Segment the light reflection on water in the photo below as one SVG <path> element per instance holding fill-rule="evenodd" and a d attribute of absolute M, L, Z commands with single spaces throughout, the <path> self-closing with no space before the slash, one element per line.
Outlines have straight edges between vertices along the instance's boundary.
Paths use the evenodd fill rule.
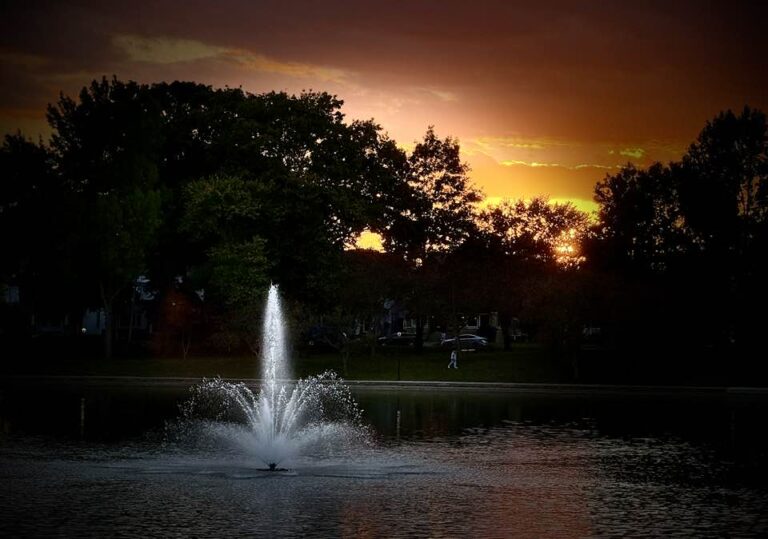
<path fill-rule="evenodd" d="M 614 396 L 609 398 L 444 391 L 358 391 L 358 398 L 380 439 L 373 447 L 359 448 L 351 454 L 320 459 L 307 456 L 294 461 L 286 472 L 266 473 L 233 450 L 224 452 L 165 443 L 160 430 L 165 419 L 173 418 L 182 391 L 165 388 L 92 389 L 3 392 L 0 415 L 5 433 L 0 438 L 0 535 L 55 535 L 100 537 L 118 534 L 164 536 L 466 537 L 703 536 L 759 536 L 768 533 L 767 447 L 760 420 L 767 409 L 766 401 L 696 397 Z M 84 438 L 80 438 L 77 409 L 84 390 L 89 408 Z"/>

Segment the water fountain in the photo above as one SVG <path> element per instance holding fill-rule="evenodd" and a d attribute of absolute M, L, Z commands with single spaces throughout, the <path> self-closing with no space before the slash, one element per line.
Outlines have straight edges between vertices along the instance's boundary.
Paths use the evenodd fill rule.
<path fill-rule="evenodd" d="M 181 407 L 186 423 L 203 424 L 205 432 L 214 434 L 216 438 L 234 443 L 246 453 L 252 455 L 266 466 L 265 470 L 278 471 L 281 463 L 306 452 L 331 452 L 345 447 L 350 443 L 367 441 L 367 432 L 361 422 L 361 412 L 349 389 L 333 371 L 292 382 L 285 337 L 285 326 L 277 287 L 273 284 L 269 290 L 263 322 L 263 339 L 261 363 L 261 382 L 259 390 L 256 394 L 244 383 L 233 383 L 218 379 L 207 379 L 192 389 L 193 396 Z"/>
<path fill-rule="evenodd" d="M 123 380 L 118 391 L 113 380 L 102 386 L 96 380 L 53 382 L 18 377 L 0 385 L 0 474 L 0 535 L 97 537 L 114 535 L 203 536 L 313 537 L 400 536 L 472 537 L 495 536 L 620 536 L 638 529 L 647 535 L 768 536 L 768 504 L 765 420 L 768 398 L 755 390 L 725 395 L 697 389 L 687 393 L 597 391 L 586 400 L 583 391 L 428 388 L 361 387 L 359 397 L 371 407 L 365 418 L 376 426 L 380 443 L 362 448 L 356 441 L 366 441 L 358 410 L 346 386 L 331 373 L 292 382 L 276 290 L 271 291 L 266 313 L 260 384 L 230 383 L 217 378 L 198 385 L 160 448 L 152 430 L 165 418 L 178 417 L 174 405 L 181 392 L 163 380 Z M 76 417 L 89 410 L 93 419 L 82 438 Z M 738 437 L 733 429 L 738 411 Z"/>

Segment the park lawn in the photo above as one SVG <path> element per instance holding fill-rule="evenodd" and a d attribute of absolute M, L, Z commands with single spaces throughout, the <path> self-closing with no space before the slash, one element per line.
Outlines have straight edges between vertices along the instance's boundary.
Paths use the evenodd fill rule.
<path fill-rule="evenodd" d="M 369 355 L 353 356 L 347 361 L 346 370 L 341 355 L 325 355 L 303 358 L 297 365 L 301 377 L 330 368 L 350 380 L 395 381 L 399 380 L 473 382 L 561 382 L 568 373 L 562 373 L 559 363 L 554 362 L 539 346 L 515 346 L 511 351 L 498 350 L 460 353 L 457 369 L 448 369 L 449 352 L 445 350 L 425 350 L 421 355 L 409 350 L 389 350 L 385 353 L 378 351 L 373 357 Z"/>
<path fill-rule="evenodd" d="M 552 360 L 538 345 L 520 344 L 508 351 L 500 350 L 461 353 L 458 360 L 459 369 L 448 369 L 449 351 L 424 349 L 420 355 L 409 349 L 377 350 L 373 356 L 368 352 L 350 355 L 345 364 L 340 353 L 327 353 L 296 357 L 293 362 L 294 376 L 301 378 L 331 369 L 348 380 L 394 381 L 513 382 L 562 382 L 567 376 L 562 364 Z M 260 377 L 258 359 L 252 356 L 232 357 L 140 358 L 91 359 L 22 358 L 0 361 L 0 373 L 8 375 L 55 376 L 130 376 L 143 377 L 198 378 L 219 376 L 223 378 L 256 378 Z"/>

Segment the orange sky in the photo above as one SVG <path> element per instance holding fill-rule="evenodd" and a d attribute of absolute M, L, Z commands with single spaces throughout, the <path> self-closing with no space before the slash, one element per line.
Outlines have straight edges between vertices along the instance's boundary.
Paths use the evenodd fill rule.
<path fill-rule="evenodd" d="M 0 20 L 0 131 L 45 134 L 44 106 L 56 99 L 60 90 L 72 95 L 92 79 L 104 75 L 147 82 L 184 79 L 220 86 L 240 86 L 251 92 L 312 89 L 333 92 L 345 100 L 344 110 L 349 118 L 374 119 L 406 149 L 433 124 L 439 136 L 458 137 L 473 178 L 488 197 L 529 197 L 539 194 L 574 201 L 587 208 L 595 182 L 628 160 L 641 165 L 678 158 L 707 121 L 724 108 L 741 108 L 745 103 L 768 111 L 768 76 L 765 69 L 767 4 L 759 2 L 591 2 L 587 4 L 569 2 L 439 1 L 377 2 L 326 0 L 322 2 L 261 1 L 183 2 L 40 2 L 3 2 Z"/>

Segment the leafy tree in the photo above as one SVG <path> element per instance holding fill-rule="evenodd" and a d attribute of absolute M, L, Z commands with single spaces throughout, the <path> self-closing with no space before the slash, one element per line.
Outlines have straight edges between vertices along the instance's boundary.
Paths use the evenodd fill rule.
<path fill-rule="evenodd" d="M 680 200 L 686 221 L 703 250 L 711 250 L 718 256 L 728 253 L 741 254 L 748 250 L 755 231 L 768 218 L 768 126 L 764 113 L 746 107 L 738 117 L 731 110 L 723 112 L 707 124 L 683 158 Z"/>
<path fill-rule="evenodd" d="M 29 322 L 41 313 L 76 311 L 79 304 L 67 283 L 73 272 L 63 252 L 71 223 L 71 216 L 68 211 L 68 194 L 54 168 L 53 155 L 40 143 L 34 144 L 18 134 L 6 136 L 0 149 L 0 243 L 3 247 L 0 263 L 0 282 L 20 286 L 20 299 L 24 320 L 16 320 L 17 332 L 28 331 L 31 327 Z"/>
<path fill-rule="evenodd" d="M 423 263 L 429 254 L 454 249 L 475 233 L 475 204 L 481 200 L 481 193 L 472 184 L 468 176 L 469 166 L 461 160 L 459 143 L 451 138 L 439 139 L 431 126 L 427 131 L 422 142 L 416 145 L 407 162 L 406 176 L 410 191 L 402 193 L 400 213 L 394 216 L 392 223 L 382 232 L 387 250 L 401 254 L 411 261 Z"/>
<path fill-rule="evenodd" d="M 674 164 L 667 167 L 657 163 L 645 170 L 637 169 L 630 163 L 613 175 L 609 175 L 595 186 L 595 199 L 599 206 L 597 233 L 603 243 L 603 253 L 614 259 L 612 263 L 635 270 L 665 271 L 673 259 L 689 249 L 688 230 L 680 207 L 679 194 L 679 167 Z"/>
<path fill-rule="evenodd" d="M 57 170 L 72 196 L 72 210 L 77 217 L 73 227 L 76 235 L 70 245 L 69 260 L 77 270 L 80 290 L 89 306 L 99 305 L 104 309 L 106 321 L 105 342 L 105 356 L 111 357 L 113 332 L 112 323 L 115 301 L 148 266 L 148 258 L 161 222 L 161 197 L 157 185 L 157 166 L 159 145 L 155 109 L 144 88 L 136 84 L 104 79 L 82 90 L 78 102 L 62 95 L 57 105 L 48 106 L 48 121 L 55 130 L 50 143 Z"/>
<path fill-rule="evenodd" d="M 616 174 L 607 177 L 596 186 L 596 199 L 600 206 L 598 232 L 599 241 L 593 243 L 593 260 L 635 278 L 632 287 L 651 290 L 644 297 L 655 297 L 653 305 L 635 301 L 646 320 L 655 320 L 661 327 L 676 328 L 666 340 L 704 343 L 716 349 L 752 346 L 765 317 L 758 314 L 768 299 L 768 288 L 764 283 L 767 235 L 768 145 L 766 119 L 764 113 L 746 108 L 738 115 L 726 110 L 707 124 L 680 162 L 664 166 L 658 164 L 641 171 L 629 165 Z"/>
<path fill-rule="evenodd" d="M 440 266 L 445 254 L 457 248 L 476 233 L 475 214 L 475 204 L 481 200 L 481 193 L 472 184 L 468 176 L 469 167 L 461 160 L 459 143 L 450 137 L 440 140 L 431 126 L 427 131 L 422 142 L 416 145 L 405 165 L 404 174 L 409 189 L 400 191 L 400 210 L 395 212 L 387 226 L 381 232 L 386 250 L 403 257 L 413 266 L 410 291 L 404 294 L 404 298 L 417 322 L 415 347 L 419 351 L 422 345 L 424 317 L 438 308 L 434 301 L 441 302 L 440 297 L 427 291 L 433 291 L 438 279 Z"/>
<path fill-rule="evenodd" d="M 256 236 L 264 240 L 264 252 L 272 264 L 270 275 L 287 295 L 317 306 L 331 304 L 341 255 L 345 245 L 365 228 L 380 229 L 398 206 L 399 194 L 407 185 L 401 175 L 405 156 L 392 141 L 380 133 L 380 127 L 372 122 L 345 123 L 340 108 L 343 102 L 325 93 L 305 93 L 298 97 L 276 92 L 260 95 L 246 94 L 240 91 L 217 92 L 213 97 L 217 117 L 197 121 L 194 138 L 202 137 L 209 145 L 202 152 L 214 155 L 220 173 L 243 182 L 250 194 L 245 198 L 259 207 L 242 229 L 247 238 Z M 186 208 L 181 219 L 186 224 L 198 218 L 201 223 L 214 219 L 226 228 L 227 219 L 239 220 L 241 201 L 221 198 L 215 216 L 191 215 L 192 207 Z M 193 265 L 200 260 L 189 260 Z"/>
<path fill-rule="evenodd" d="M 195 252 L 199 253 L 190 276 L 191 283 L 195 288 L 205 290 L 206 302 L 217 307 L 217 318 L 221 320 L 221 327 L 216 335 L 236 335 L 243 339 L 253 351 L 259 350 L 257 322 L 265 291 L 269 284 L 272 265 L 267 258 L 265 242 L 258 234 L 262 216 L 261 185 L 232 176 L 213 176 L 189 183 L 185 190 L 184 203 L 185 212 L 181 224 L 182 231 L 187 233 Z"/>
<path fill-rule="evenodd" d="M 765 113 L 746 107 L 738 115 L 729 110 L 721 113 L 706 125 L 683 159 L 680 204 L 697 250 L 692 262 L 696 265 L 695 285 L 699 291 L 707 291 L 711 299 L 710 316 L 719 320 L 719 327 L 713 328 L 709 333 L 719 337 L 720 342 L 740 346 L 750 342 L 757 346 L 767 317 L 761 314 L 768 299 L 768 287 L 765 283 L 765 273 L 768 269 L 766 250 L 768 243 L 768 128 Z"/>
<path fill-rule="evenodd" d="M 235 176 L 215 175 L 188 183 L 184 191 L 184 213 L 181 223 L 181 232 L 186 234 L 192 241 L 206 249 L 222 241 L 243 241 L 251 238 L 262 217 L 263 194 L 261 186 L 255 182 L 250 182 Z"/>
<path fill-rule="evenodd" d="M 73 262 L 84 305 L 102 305 L 110 321 L 114 302 L 138 273 L 150 272 L 155 283 L 170 283 L 179 275 L 208 273 L 211 297 L 226 306 L 224 289 L 234 293 L 227 280 L 263 283 L 268 276 L 283 284 L 283 292 L 318 308 L 333 302 L 341 254 L 345 245 L 363 229 L 382 229 L 398 209 L 402 193 L 407 191 L 404 153 L 371 121 L 346 123 L 340 109 L 343 102 L 330 94 L 310 92 L 297 96 L 274 92 L 255 96 L 238 89 L 215 90 L 207 86 L 180 82 L 148 85 L 102 79 L 83 89 L 77 100 L 64 96 L 47 113 L 54 132 L 50 146 L 54 168 L 73 204 L 66 213 L 76 217 L 68 227 L 70 241 L 61 242 L 67 252 L 62 258 Z M 255 265 L 250 275 L 235 276 L 223 268 L 242 255 L 244 261 L 267 260 Z M 219 174 L 231 182 L 210 179 Z M 215 259 L 225 265 L 215 272 Z M 205 236 L 204 230 L 216 230 L 216 234 Z M 239 199 L 241 187 L 249 194 Z M 197 222 L 195 232 L 187 224 Z M 223 189 L 218 198 L 212 190 Z M 245 200 L 254 207 L 242 207 Z"/>
<path fill-rule="evenodd" d="M 503 254 L 522 262 L 549 264 L 558 263 L 563 267 L 577 264 L 583 261 L 583 257 L 580 253 L 581 242 L 586 238 L 590 224 L 588 215 L 569 203 L 552 203 L 545 197 L 536 197 L 529 201 L 521 200 L 506 202 L 480 213 L 480 223 L 492 242 L 498 242 L 498 247 Z"/>

